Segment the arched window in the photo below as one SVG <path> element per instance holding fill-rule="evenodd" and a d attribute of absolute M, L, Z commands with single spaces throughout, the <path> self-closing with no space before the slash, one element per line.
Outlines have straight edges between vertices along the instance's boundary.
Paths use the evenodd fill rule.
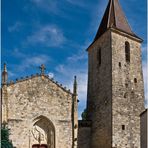
<path fill-rule="evenodd" d="M 126 41 L 125 44 L 125 58 L 127 63 L 130 63 L 130 46 L 129 42 Z"/>

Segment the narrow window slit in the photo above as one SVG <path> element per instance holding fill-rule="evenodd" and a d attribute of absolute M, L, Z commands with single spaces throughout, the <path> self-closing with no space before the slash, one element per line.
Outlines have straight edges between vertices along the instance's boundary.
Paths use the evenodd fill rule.
<path fill-rule="evenodd" d="M 127 63 L 130 63 L 130 46 L 129 42 L 126 41 L 125 44 L 125 58 Z"/>
<path fill-rule="evenodd" d="M 119 66 L 121 69 L 121 62 L 119 62 Z"/>
<path fill-rule="evenodd" d="M 122 125 L 122 130 L 125 130 L 125 125 Z"/>
<path fill-rule="evenodd" d="M 137 83 L 137 79 L 135 77 L 134 79 L 134 83 Z"/>
<path fill-rule="evenodd" d="M 127 89 L 128 85 L 128 84 L 126 83 L 125 85 Z"/>

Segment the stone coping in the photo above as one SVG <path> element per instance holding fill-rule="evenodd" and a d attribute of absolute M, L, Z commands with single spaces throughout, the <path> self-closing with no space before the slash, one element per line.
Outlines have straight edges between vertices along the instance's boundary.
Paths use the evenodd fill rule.
<path fill-rule="evenodd" d="M 72 95 L 74 94 L 69 90 L 71 89 L 68 89 L 61 84 L 57 81 L 55 81 L 52 77 L 51 79 L 48 75 L 42 74 L 38 74 L 37 72 L 37 74 L 29 76 L 18 78 L 20 79 L 16 79 L 16 81 L 12 81 L 12 80 L 6 85 L 9 86 L 13 85 L 17 83 L 26 81 L 30 79 L 32 79 L 36 77 L 42 77 L 42 76 L 46 78 L 50 81 L 52 82 L 62 89 L 66 92 Z"/>
<path fill-rule="evenodd" d="M 79 120 L 78 123 L 79 127 L 91 127 L 91 121 L 89 120 Z"/>

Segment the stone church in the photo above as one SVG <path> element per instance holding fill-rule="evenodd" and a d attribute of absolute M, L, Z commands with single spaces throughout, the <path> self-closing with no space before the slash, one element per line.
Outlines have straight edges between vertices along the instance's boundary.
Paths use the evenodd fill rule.
<path fill-rule="evenodd" d="M 5 63 L 2 75 L 2 122 L 9 125 L 8 126 L 11 130 L 10 138 L 16 148 L 140 148 L 140 115 L 144 110 L 144 88 L 141 57 L 141 47 L 142 39 L 140 38 L 132 31 L 122 10 L 118 0 L 109 0 L 108 4 L 99 28 L 95 37 L 92 43 L 87 49 L 88 55 L 88 87 L 87 98 L 86 119 L 78 121 L 78 109 L 77 101 L 78 103 L 77 85 L 76 76 L 74 79 L 73 92 L 67 89 L 57 82 L 46 75 L 44 71 L 45 69 L 44 65 L 41 65 L 41 72 L 32 76 L 8 82 L 9 73 Z"/>

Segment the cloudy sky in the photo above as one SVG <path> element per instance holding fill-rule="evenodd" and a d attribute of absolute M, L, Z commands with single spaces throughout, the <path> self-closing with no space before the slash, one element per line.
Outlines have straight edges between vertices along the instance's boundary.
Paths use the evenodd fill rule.
<path fill-rule="evenodd" d="M 86 94 L 87 84 L 87 53 L 85 50 L 93 40 L 103 14 L 105 9 L 107 5 L 108 0 L 2 0 L 2 63 L 7 62 L 8 68 L 9 80 L 18 78 L 29 75 L 39 72 L 39 65 L 44 64 L 46 65 L 46 73 L 51 75 L 58 81 L 72 90 L 73 79 L 74 75 L 77 75 L 78 79 L 79 101 L 80 99 L 79 108 L 79 116 L 82 111 L 85 107 L 86 103 L 86 99 L 87 93 Z M 122 7 L 125 12 L 129 22 L 135 33 L 139 36 L 145 40 L 142 45 L 143 51 L 143 66 L 145 82 L 146 85 L 146 49 L 147 45 L 146 38 L 146 0 L 120 0 Z"/>

